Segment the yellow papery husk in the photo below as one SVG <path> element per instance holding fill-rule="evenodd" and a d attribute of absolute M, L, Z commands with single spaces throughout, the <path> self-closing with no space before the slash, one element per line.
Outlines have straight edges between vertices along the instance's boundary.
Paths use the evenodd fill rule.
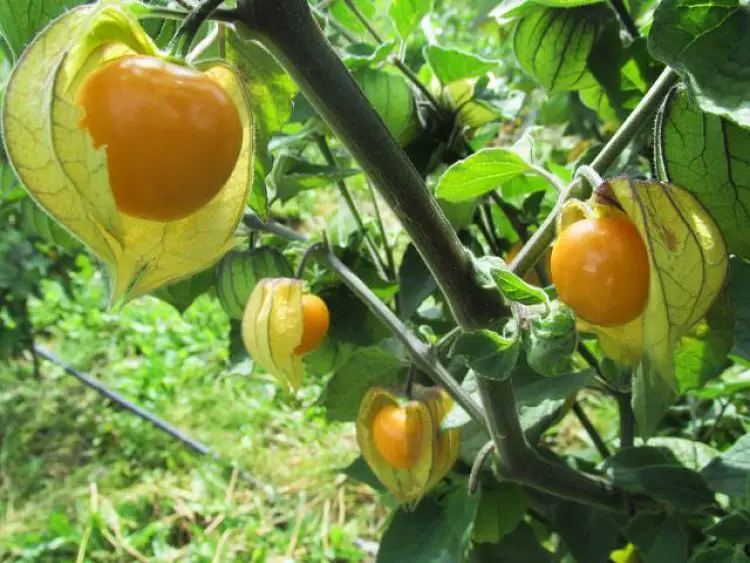
<path fill-rule="evenodd" d="M 301 357 L 294 352 L 303 339 L 303 308 L 302 304 L 303 286 L 301 280 L 290 278 L 268 278 L 260 281 L 255 287 L 249 298 L 242 321 L 242 334 L 243 342 L 253 361 L 279 380 L 282 385 L 293 391 L 299 390 L 304 373 L 304 368 Z"/>
<path fill-rule="evenodd" d="M 461 428 L 457 428 L 446 431 L 440 431 L 440 423 L 452 404 L 452 400 L 444 391 L 433 388 L 423 389 L 415 386 L 412 400 L 407 399 L 401 392 L 385 387 L 375 386 L 366 393 L 361 403 L 356 422 L 357 440 L 363 457 L 382 484 L 387 488 L 398 502 L 405 503 L 408 508 L 413 508 L 430 488 L 443 478 L 453 466 L 458 456 L 461 433 Z M 414 467 L 407 469 L 393 468 L 382 456 L 375 445 L 372 428 L 375 417 L 381 410 L 390 405 L 397 405 L 406 408 L 407 425 L 415 424 L 420 426 L 422 439 L 418 445 L 417 463 Z"/>
<path fill-rule="evenodd" d="M 558 220 L 558 231 L 576 221 L 589 217 L 625 215 L 633 222 L 643 238 L 648 252 L 650 267 L 648 303 L 644 312 L 630 323 L 614 327 L 601 327 L 578 319 L 578 331 L 596 334 L 604 353 L 622 365 L 633 369 L 643 365 L 645 377 L 660 377 L 676 390 L 677 386 L 673 362 L 674 351 L 681 337 L 706 314 L 724 285 L 728 270 L 728 256 L 723 238 L 712 217 L 689 192 L 672 184 L 654 181 L 639 181 L 620 178 L 607 182 L 615 201 L 610 202 L 595 193 L 586 204 L 573 200 L 566 205 Z"/>
<path fill-rule="evenodd" d="M 441 430 L 440 426 L 445 416 L 453 408 L 453 400 L 447 392 L 441 388 L 427 388 L 422 398 L 430 409 L 434 426 L 433 431 L 435 438 L 433 450 L 433 464 L 431 468 L 427 489 L 429 489 L 445 477 L 455 463 L 459 455 L 462 431 L 461 427 L 452 428 L 447 430 Z"/>
<path fill-rule="evenodd" d="M 106 0 L 93 5 L 79 7 L 65 13 L 44 30 L 24 52 L 9 80 L 2 115 L 3 134 L 10 162 L 31 196 L 49 214 L 104 262 L 110 272 L 110 303 L 129 300 L 208 268 L 241 240 L 234 234 L 243 212 L 252 180 L 253 140 L 252 114 L 245 86 L 234 70 L 223 62 L 204 63 L 196 67 L 225 88 L 233 99 L 241 117 L 244 133 L 240 155 L 229 179 L 214 199 L 197 212 L 181 220 L 165 223 L 136 219 L 119 212 L 109 185 L 106 148 L 96 149 L 88 132 L 77 126 L 83 111 L 75 102 L 77 89 L 90 72 L 109 60 L 126 55 L 163 56 L 128 8 L 133 2 Z"/>

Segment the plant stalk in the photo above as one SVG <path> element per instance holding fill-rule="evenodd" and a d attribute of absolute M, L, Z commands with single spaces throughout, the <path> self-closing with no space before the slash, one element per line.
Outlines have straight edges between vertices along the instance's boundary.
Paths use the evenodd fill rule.
<path fill-rule="evenodd" d="M 237 11 L 242 21 L 281 62 L 319 114 L 328 124 L 376 186 L 403 225 L 450 304 L 453 315 L 460 326 L 471 328 L 487 325 L 507 314 L 508 310 L 497 291 L 477 289 L 468 255 L 450 224 L 412 164 L 328 42 L 314 19 L 306 0 L 241 0 Z"/>

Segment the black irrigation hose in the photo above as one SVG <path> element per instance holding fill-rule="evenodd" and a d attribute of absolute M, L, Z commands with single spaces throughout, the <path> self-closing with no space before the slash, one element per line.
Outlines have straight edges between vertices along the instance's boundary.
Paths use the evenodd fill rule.
<path fill-rule="evenodd" d="M 40 347 L 35 345 L 32 352 L 60 368 L 111 401 L 146 421 L 185 445 L 193 451 L 201 455 L 210 457 L 220 464 L 234 469 L 236 466 L 223 460 L 218 454 L 212 452 L 209 447 L 189 436 L 159 417 L 128 400 L 89 375 L 79 371 L 63 362 L 51 353 Z M 238 470 L 238 476 L 255 487 L 263 491 L 270 498 L 276 495 L 273 487 L 262 483 L 246 471 Z M 378 544 L 355 536 L 352 541 L 361 549 L 372 556 L 377 552 Z"/>
<path fill-rule="evenodd" d="M 34 353 L 60 368 L 100 394 L 116 404 L 146 421 L 186 446 L 194 452 L 204 456 L 210 457 L 223 466 L 234 468 L 234 464 L 226 462 L 217 454 L 211 451 L 209 447 L 189 436 L 162 419 L 125 398 L 86 373 L 81 372 L 66 364 L 51 353 L 38 346 L 34 346 Z M 274 495 L 273 488 L 261 482 L 245 471 L 239 469 L 238 476 L 252 485 L 262 490 L 270 497 Z"/>

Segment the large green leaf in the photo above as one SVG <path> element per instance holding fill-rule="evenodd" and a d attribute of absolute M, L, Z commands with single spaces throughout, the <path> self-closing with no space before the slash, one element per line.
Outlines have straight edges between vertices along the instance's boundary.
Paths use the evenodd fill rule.
<path fill-rule="evenodd" d="M 623 533 L 627 539 L 638 547 L 645 563 L 682 562 L 687 560 L 688 552 L 688 533 L 683 524 L 673 516 L 643 512 L 639 514 L 623 529 Z"/>
<path fill-rule="evenodd" d="M 400 284 L 398 298 L 400 315 L 405 319 L 409 319 L 418 309 L 425 299 L 437 290 L 437 283 L 414 246 L 410 244 L 405 251 L 399 269 L 398 276 Z"/>
<path fill-rule="evenodd" d="M 474 544 L 468 558 L 468 563 L 551 563 L 557 560 L 550 552 L 544 549 L 531 526 L 525 522 L 520 522 L 513 531 L 501 539 L 500 543 L 480 543 Z"/>
<path fill-rule="evenodd" d="M 481 495 L 481 500 L 476 518 L 472 539 L 478 543 L 497 543 L 505 536 L 513 531 L 522 520 L 526 512 L 527 502 L 525 492 L 521 486 L 510 482 L 494 484 L 489 488 L 482 488 Z"/>
<path fill-rule="evenodd" d="M 521 156 L 512 150 L 503 148 L 490 148 L 481 150 L 454 164 L 443 173 L 438 182 L 435 193 L 436 197 L 452 202 L 461 202 L 473 199 L 495 190 L 505 183 L 529 171 L 532 166 Z"/>
<path fill-rule="evenodd" d="M 649 36 L 649 48 L 653 55 L 684 74 L 688 84 L 701 108 L 705 111 L 722 116 L 743 126 L 750 126 L 750 98 L 747 93 L 750 89 L 750 35 L 750 12 L 744 0 L 663 0 L 657 7 Z"/>
<path fill-rule="evenodd" d="M 396 512 L 382 538 L 377 558 L 377 562 L 390 563 L 454 563 L 463 559 L 463 553 L 469 540 L 471 527 L 476 515 L 480 498 L 478 494 L 469 496 L 466 485 L 455 488 L 438 503 L 433 497 L 424 498 L 411 513 L 403 507 Z"/>
<path fill-rule="evenodd" d="M 536 11 L 520 19 L 515 29 L 513 37 L 513 47 L 516 58 L 523 69 L 532 76 L 547 90 L 551 92 L 562 90 L 579 90 L 596 84 L 587 67 L 587 61 L 597 36 L 599 25 L 597 17 L 593 16 L 589 8 L 548 8 Z"/>
<path fill-rule="evenodd" d="M 76 6 L 86 4 L 85 0 L 3 0 L 0 4 L 0 34 L 5 40 L 11 52 L 16 59 L 20 56 L 23 50 L 35 35 L 54 19 L 65 11 Z"/>
<path fill-rule="evenodd" d="M 434 0 L 392 0 L 388 13 L 398 32 L 405 41 L 411 32 L 432 9 Z"/>
<path fill-rule="evenodd" d="M 486 59 L 479 56 L 458 49 L 445 47 L 435 44 L 424 48 L 424 56 L 435 75 L 444 86 L 461 80 L 483 76 L 490 71 L 498 69 L 498 62 Z"/>
<path fill-rule="evenodd" d="M 736 510 L 723 518 L 708 528 L 704 530 L 706 534 L 710 535 L 738 544 L 745 544 L 750 543 L 750 511 L 746 510 Z"/>
<path fill-rule="evenodd" d="M 268 146 L 272 136 L 280 131 L 292 114 L 292 101 L 297 91 L 297 86 L 275 60 L 273 56 L 259 44 L 232 32 L 226 45 L 226 58 L 239 69 L 247 87 L 253 111 L 255 134 L 255 159 L 252 191 L 248 202 L 251 208 L 260 216 L 265 219 L 267 215 L 267 198 L 265 181 L 272 168 L 272 161 Z"/>
<path fill-rule="evenodd" d="M 403 147 L 414 139 L 418 133 L 420 128 L 412 91 L 407 81 L 402 75 L 366 67 L 354 71 L 353 76 L 360 86 L 370 102 L 376 110 L 390 132 Z"/>
<path fill-rule="evenodd" d="M 718 376 L 729 362 L 726 355 L 732 350 L 735 319 L 735 314 L 726 298 L 718 298 L 704 319 L 694 326 L 688 334 L 682 338 L 675 353 L 675 374 L 680 386 L 681 392 L 702 387 L 710 380 Z"/>
<path fill-rule="evenodd" d="M 555 507 L 554 514 L 554 521 L 556 529 L 561 536 L 576 563 L 600 563 L 608 560 L 608 554 L 620 545 L 620 529 L 623 523 L 619 521 L 616 514 L 612 512 L 578 503 L 570 502 L 562 502 Z"/>
<path fill-rule="evenodd" d="M 728 450 L 714 459 L 700 471 L 713 490 L 735 497 L 743 498 L 750 502 L 750 433 L 741 438 Z"/>
<path fill-rule="evenodd" d="M 750 361 L 750 263 L 734 256 L 730 261 L 729 297 L 735 312 L 734 339 L 732 353 Z"/>
<path fill-rule="evenodd" d="M 361 401 L 368 389 L 375 385 L 381 385 L 388 386 L 397 384 L 402 378 L 406 364 L 402 361 L 379 347 L 371 347 L 358 350 L 341 366 L 328 383 L 323 401 L 327 408 L 328 420 L 349 422 L 355 420 Z"/>
<path fill-rule="evenodd" d="M 685 87 L 679 86 L 671 90 L 658 114 L 656 128 L 656 164 L 660 177 L 686 189 L 695 195 L 715 220 L 724 237 L 729 251 L 743 257 L 750 257 L 750 237 L 746 236 L 750 229 L 750 131 L 741 128 L 725 119 L 704 112 L 692 102 Z"/>

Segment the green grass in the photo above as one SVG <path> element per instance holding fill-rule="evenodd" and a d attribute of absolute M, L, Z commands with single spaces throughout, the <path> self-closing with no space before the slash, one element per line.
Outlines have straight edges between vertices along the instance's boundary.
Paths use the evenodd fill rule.
<path fill-rule="evenodd" d="M 42 377 L 37 378 L 26 360 L 0 366 L 0 561 L 344 561 L 369 560 L 367 542 L 376 541 L 387 512 L 372 491 L 337 472 L 358 455 L 351 425 L 329 425 L 317 402 L 322 386 L 313 379 L 295 398 L 282 393 L 270 378 L 251 374 L 249 363 L 228 368 L 228 319 L 214 299 L 202 296 L 182 317 L 166 303 L 143 297 L 119 311 L 107 311 L 105 283 L 86 260 L 82 260 L 72 299 L 53 283 L 45 286 L 44 299 L 32 304 L 36 324 L 51 327 L 43 345 L 70 364 L 95 376 L 111 387 L 207 444 L 227 462 L 233 461 L 263 485 L 246 482 L 226 466 L 192 452 L 128 412 L 116 410 L 101 397 L 47 362 L 42 364 Z"/>

